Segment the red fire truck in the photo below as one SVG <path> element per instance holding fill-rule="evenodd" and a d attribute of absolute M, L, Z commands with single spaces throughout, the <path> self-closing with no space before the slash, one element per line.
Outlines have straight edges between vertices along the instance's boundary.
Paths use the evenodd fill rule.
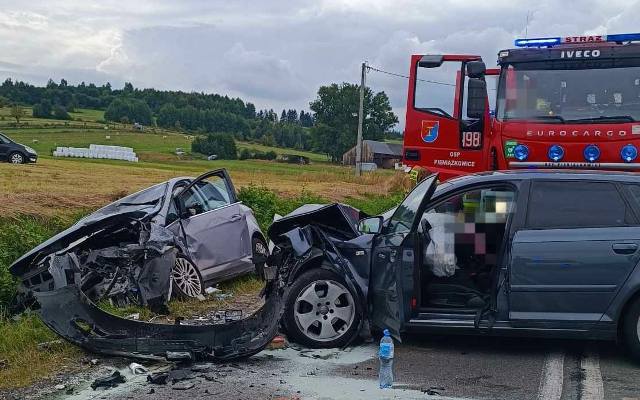
<path fill-rule="evenodd" d="M 442 179 L 485 170 L 531 168 L 578 168 L 640 171 L 640 161 L 637 157 L 640 144 L 640 42 L 640 33 L 611 35 L 520 39 L 515 41 L 516 48 L 498 52 L 498 68 L 488 70 L 479 55 L 413 55 L 411 61 L 402 162 L 409 166 L 420 166 L 440 174 Z"/>

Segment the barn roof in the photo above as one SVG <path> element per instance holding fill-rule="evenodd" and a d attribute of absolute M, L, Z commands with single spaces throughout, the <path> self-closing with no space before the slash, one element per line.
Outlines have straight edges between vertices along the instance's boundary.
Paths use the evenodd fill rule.
<path fill-rule="evenodd" d="M 371 151 L 376 154 L 392 155 L 397 156 L 401 156 L 402 152 L 402 144 L 389 143 L 370 140 L 364 140 L 363 143 L 364 145 L 368 146 Z"/>

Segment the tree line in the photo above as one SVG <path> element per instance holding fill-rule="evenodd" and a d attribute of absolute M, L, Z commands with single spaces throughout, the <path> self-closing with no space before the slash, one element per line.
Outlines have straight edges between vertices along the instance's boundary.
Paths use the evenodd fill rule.
<path fill-rule="evenodd" d="M 320 87 L 316 98 L 309 104 L 311 112 L 289 108 L 278 113 L 271 109 L 256 110 L 255 105 L 237 98 L 207 93 L 158 90 L 150 88 L 140 89 L 127 82 L 122 89 L 113 89 L 110 83 L 99 86 L 92 83 L 71 85 L 64 79 L 57 83 L 50 79 L 44 88 L 21 81 L 6 79 L 0 86 L 0 106 L 11 105 L 32 105 L 34 116 L 42 118 L 70 119 L 69 113 L 78 108 L 104 109 L 104 120 L 125 123 L 137 123 L 187 131 L 199 134 L 224 133 L 238 140 L 246 140 L 268 145 L 325 153 L 333 161 L 341 161 L 342 154 L 355 145 L 358 116 L 359 85 L 347 83 L 329 85 Z M 393 128 L 399 120 L 392 110 L 387 95 L 383 92 L 375 92 L 366 87 L 364 107 L 364 139 L 381 140 L 393 134 Z"/>

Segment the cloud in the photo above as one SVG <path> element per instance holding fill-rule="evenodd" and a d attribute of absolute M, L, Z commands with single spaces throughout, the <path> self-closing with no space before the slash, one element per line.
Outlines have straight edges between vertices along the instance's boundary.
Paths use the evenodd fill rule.
<path fill-rule="evenodd" d="M 636 16 L 640 11 L 639 1 L 617 0 L 517 1 L 489 0 L 472 4 L 463 0 L 346 0 L 260 1 L 139 0 L 126 2 L 111 0 L 34 0 L 29 2 L 17 1 L 4 2 L 0 12 L 0 74 L 43 83 L 47 78 L 103 82 L 108 80 L 117 85 L 130 80 L 135 86 L 213 92 L 235 96 L 255 102 L 258 107 L 306 109 L 320 85 L 335 82 L 358 82 L 361 62 L 365 60 L 378 68 L 407 75 L 410 55 L 430 52 L 469 53 L 482 55 L 488 66 L 494 65 L 498 50 L 512 46 L 514 37 L 533 36 L 632 32 L 637 30 Z M 376 91 L 385 90 L 396 112 L 403 120 L 407 88 L 407 79 L 370 72 L 367 83 Z"/>

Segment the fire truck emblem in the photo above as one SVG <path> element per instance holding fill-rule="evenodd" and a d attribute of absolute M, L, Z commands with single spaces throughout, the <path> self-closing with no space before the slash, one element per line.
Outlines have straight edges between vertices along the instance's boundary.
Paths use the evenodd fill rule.
<path fill-rule="evenodd" d="M 423 120 L 421 128 L 421 136 L 424 142 L 428 143 L 432 143 L 436 140 L 438 136 L 439 126 L 439 121 L 433 121 Z"/>

